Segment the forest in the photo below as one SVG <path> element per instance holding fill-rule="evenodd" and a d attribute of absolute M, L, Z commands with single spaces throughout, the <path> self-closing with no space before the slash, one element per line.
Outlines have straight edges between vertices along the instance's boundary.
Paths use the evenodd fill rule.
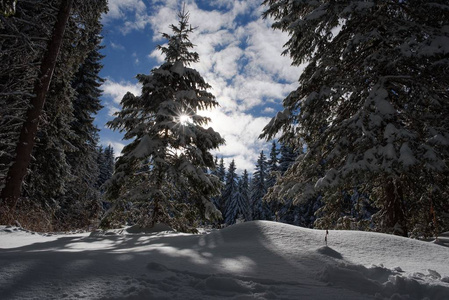
<path fill-rule="evenodd" d="M 437 236 L 449 229 L 449 6 L 445 0 L 375 1 L 299 1 L 265 0 L 262 18 L 273 18 L 273 30 L 287 32 L 289 37 L 282 54 L 290 57 L 293 65 L 307 64 L 298 81 L 298 86 L 282 102 L 283 110 L 275 113 L 258 137 L 270 145 L 270 153 L 261 150 L 254 169 L 237 174 L 234 160 L 226 166 L 218 150 L 227 141 L 209 125 L 211 119 L 201 114 L 202 110 L 218 108 L 220 104 L 206 79 L 192 65 L 201 60 L 190 37 L 196 29 L 189 22 L 190 13 L 181 7 L 177 16 L 178 22 L 162 33 L 163 43 L 157 49 L 165 60 L 147 74 L 135 74 L 142 87 L 140 96 L 129 92 L 121 100 L 121 109 L 106 126 L 123 134 L 128 143 L 119 154 L 99 143 L 99 129 L 94 124 L 95 116 L 101 108 L 102 85 L 105 79 L 100 77 L 103 55 L 101 16 L 109 10 L 107 0 L 86 1 L 76 0 L 20 0 L 0 2 L 0 224 L 17 226 L 41 232 L 111 228 L 136 224 L 150 227 L 162 222 L 180 232 L 196 232 L 199 227 L 219 228 L 252 220 L 270 220 L 309 228 L 365 230 L 414 237 Z"/>

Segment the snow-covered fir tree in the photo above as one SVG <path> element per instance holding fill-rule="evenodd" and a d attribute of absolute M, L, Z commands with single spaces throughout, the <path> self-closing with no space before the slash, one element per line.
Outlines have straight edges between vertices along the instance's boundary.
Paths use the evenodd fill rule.
<path fill-rule="evenodd" d="M 260 220 L 271 219 L 271 213 L 266 202 L 262 200 L 266 194 L 268 189 L 267 185 L 268 171 L 267 160 L 265 154 L 261 151 L 256 164 L 255 169 L 251 183 L 251 194 L 250 198 L 252 213 L 252 220 Z"/>
<path fill-rule="evenodd" d="M 97 149 L 97 165 L 99 169 L 99 174 L 97 179 L 96 186 L 103 192 L 103 184 L 109 180 L 112 176 L 114 172 L 115 164 L 115 157 L 113 148 L 110 144 L 105 148 L 100 145 Z"/>
<path fill-rule="evenodd" d="M 225 182 L 226 171 L 224 163 L 224 161 L 223 157 L 222 157 L 219 162 L 217 169 L 217 175 L 221 182 Z"/>
<path fill-rule="evenodd" d="M 104 164 L 105 174 L 105 179 L 108 180 L 111 178 L 114 172 L 115 164 L 115 156 L 113 147 L 110 145 L 109 145 L 105 148 L 104 153 L 105 160 Z"/>
<path fill-rule="evenodd" d="M 97 172 L 96 159 L 97 130 L 93 122 L 93 117 L 101 108 L 99 87 L 102 81 L 98 75 L 101 68 L 99 61 L 102 57 L 98 52 L 101 41 L 100 33 L 101 29 L 100 16 L 106 9 L 108 3 L 104 0 L 92 2 L 75 2 L 66 29 L 62 46 L 56 63 L 56 67 L 44 107 L 44 114 L 38 131 L 36 144 L 33 150 L 33 160 L 30 166 L 31 171 L 27 179 L 26 195 L 33 200 L 41 203 L 50 210 L 54 217 L 53 225 L 66 229 L 72 227 L 83 227 L 88 225 L 95 212 L 99 212 L 99 202 L 95 184 Z"/>
<path fill-rule="evenodd" d="M 421 0 L 407 1 L 292 1 L 265 0 L 264 4 L 269 6 L 264 15 L 274 17 L 273 28 L 287 31 L 290 36 L 284 54 L 290 55 L 294 65 L 308 62 L 299 80 L 299 88 L 288 95 L 283 102 L 285 109 L 274 117 L 264 129 L 262 136 L 269 139 L 281 131 L 280 141 L 295 144 L 297 149 L 306 144 L 308 151 L 300 156 L 268 196 L 273 199 L 284 197 L 306 201 L 321 189 L 325 205 L 341 200 L 343 191 L 355 189 L 370 197 L 370 201 L 381 210 L 372 217 L 378 230 L 404 235 L 427 235 L 449 228 L 447 197 L 449 189 L 448 174 L 449 148 L 449 77 L 447 72 L 449 65 L 449 11 L 446 0 L 426 1 Z M 331 227 L 339 222 L 339 213 L 320 226 Z"/>
<path fill-rule="evenodd" d="M 239 180 L 238 184 L 239 192 L 238 202 L 239 210 L 239 215 L 237 216 L 240 221 L 248 221 L 252 220 L 252 214 L 250 204 L 250 186 L 249 175 L 246 169 L 245 169 L 242 175 Z"/>
<path fill-rule="evenodd" d="M 224 185 L 225 185 L 226 169 L 224 165 L 224 161 L 222 156 L 219 162 L 217 156 L 215 159 L 215 166 L 216 166 L 215 170 L 213 170 L 212 174 L 218 177 L 218 178 L 222 184 L 222 186 L 220 190 L 220 193 L 212 198 L 212 201 L 217 209 L 221 211 L 223 216 L 225 209 L 226 208 L 224 203 L 223 202 L 223 197 L 222 197 Z"/>
<path fill-rule="evenodd" d="M 267 175 L 266 184 L 268 189 L 274 186 L 278 177 L 281 175 L 278 155 L 280 152 L 275 141 L 273 141 L 270 149 L 269 158 L 267 162 Z M 274 215 L 274 220 L 279 221 L 278 211 L 281 209 L 282 205 L 281 201 L 272 201 L 267 204 L 272 215 Z"/>
<path fill-rule="evenodd" d="M 225 208 L 222 212 L 224 218 L 224 222 L 229 225 L 235 223 L 235 219 L 236 219 L 238 215 L 239 207 L 238 198 L 240 198 L 239 194 L 238 177 L 236 173 L 236 168 L 234 159 L 232 160 L 228 168 L 225 179 L 225 185 L 223 189 L 221 202 L 223 203 Z"/>
<path fill-rule="evenodd" d="M 214 160 L 215 168 L 211 170 L 211 174 L 220 178 L 219 175 L 220 170 L 219 169 L 219 161 L 217 156 L 216 155 Z M 215 206 L 215 207 L 221 211 L 220 201 L 221 197 L 221 191 L 219 194 L 214 196 L 211 198 L 212 202 Z M 219 180 L 222 182 L 224 181 Z M 224 166 L 223 167 L 224 169 Z"/>
<path fill-rule="evenodd" d="M 66 188 L 67 192 L 58 199 L 60 208 L 59 218 L 66 227 L 87 227 L 92 219 L 96 219 L 101 211 L 97 181 L 99 177 L 101 167 L 96 163 L 99 155 L 97 145 L 99 140 L 98 133 L 99 129 L 94 124 L 94 117 L 102 107 L 100 97 L 102 93 L 100 87 L 104 80 L 99 75 L 102 68 L 100 61 L 104 56 L 100 54 L 102 37 L 100 34 L 103 29 L 99 18 L 96 23 L 92 22 L 90 36 L 87 42 L 92 49 L 79 67 L 72 80 L 72 87 L 75 93 L 72 100 L 73 112 L 73 119 L 70 125 L 73 134 L 69 137 L 69 141 L 73 148 L 67 155 L 71 176 Z M 107 178 L 113 173 L 111 169 Z M 105 149 L 105 155 L 109 149 Z"/>
<path fill-rule="evenodd" d="M 149 75 L 140 74 L 136 77 L 142 85 L 141 97 L 128 92 L 121 101 L 122 109 L 108 125 L 112 128 L 124 132 L 124 138 L 132 141 L 125 147 L 116 163 L 115 171 L 107 190 L 107 197 L 115 202 L 113 211 L 104 222 L 110 221 L 117 217 L 122 221 L 129 220 L 150 226 L 158 222 L 166 223 L 176 229 L 184 231 L 192 230 L 198 220 L 219 218 L 220 214 L 211 201 L 212 197 L 220 192 L 221 183 L 218 177 L 209 173 L 208 169 L 214 168 L 214 158 L 210 152 L 225 142 L 222 137 L 211 128 L 205 128 L 210 119 L 198 114 L 199 110 L 214 108 L 219 104 L 208 90 L 210 86 L 196 70 L 188 66 L 199 61 L 198 53 L 189 51 L 193 46 L 188 36 L 195 30 L 188 24 L 189 14 L 183 10 L 178 14 L 179 20 L 178 25 L 170 25 L 173 35 L 162 34 L 168 41 L 168 46 L 158 46 L 165 58 L 165 62 L 159 67 L 153 69 Z"/>
<path fill-rule="evenodd" d="M 267 182 L 267 188 L 271 187 L 275 184 L 276 180 L 276 174 L 279 170 L 279 166 L 278 164 L 279 160 L 278 155 L 279 155 L 279 151 L 277 148 L 276 142 L 274 141 L 273 140 L 270 152 L 268 161 L 267 162 L 268 173 Z"/>
<path fill-rule="evenodd" d="M 279 170 L 283 175 L 293 163 L 296 159 L 298 155 L 292 148 L 292 147 L 284 143 L 281 143 L 280 151 L 279 166 Z"/>

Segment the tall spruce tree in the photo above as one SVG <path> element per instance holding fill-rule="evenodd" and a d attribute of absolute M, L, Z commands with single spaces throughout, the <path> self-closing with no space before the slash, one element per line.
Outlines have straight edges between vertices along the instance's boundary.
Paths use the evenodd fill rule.
<path fill-rule="evenodd" d="M 196 220 L 218 218 L 220 213 L 211 202 L 211 197 L 219 193 L 221 184 L 217 177 L 209 173 L 208 169 L 215 168 L 214 159 L 209 150 L 217 148 L 225 142 L 220 135 L 211 128 L 203 128 L 211 119 L 197 114 L 200 109 L 208 109 L 218 106 L 216 99 L 208 90 L 210 86 L 197 71 L 188 66 L 199 61 L 198 53 L 188 50 L 194 47 L 188 36 L 195 30 L 188 24 L 189 14 L 183 10 L 178 13 L 179 22 L 177 26 L 171 24 L 172 34 L 162 34 L 168 41 L 168 46 L 157 46 L 165 56 L 165 63 L 151 71 L 149 75 L 140 74 L 136 77 L 142 85 L 142 96 L 136 96 L 128 92 L 123 98 L 121 104 L 123 108 L 108 125 L 125 133 L 124 138 L 133 141 L 123 149 L 122 154 L 117 161 L 115 171 L 107 190 L 107 197 L 115 203 L 113 211 L 105 221 L 124 216 L 145 226 L 151 226 L 158 222 L 163 222 L 178 230 L 187 231 L 193 230 Z"/>
<path fill-rule="evenodd" d="M 238 213 L 237 218 L 242 220 L 244 221 L 248 221 L 252 220 L 252 216 L 250 206 L 250 193 L 249 188 L 250 184 L 249 179 L 249 175 L 246 169 L 245 169 L 241 177 L 238 182 L 239 194 L 237 201 Z"/>
<path fill-rule="evenodd" d="M 224 209 L 222 213 L 224 217 L 224 222 L 229 225 L 235 223 L 236 212 L 235 212 L 238 195 L 239 191 L 238 186 L 238 177 L 236 173 L 236 168 L 234 159 L 232 160 L 228 168 L 225 179 L 225 185 L 223 189 L 221 202 L 223 203 Z"/>
<path fill-rule="evenodd" d="M 222 213 L 223 214 L 224 213 L 226 208 L 222 195 L 224 186 L 226 182 L 226 170 L 223 157 L 221 157 L 216 171 L 217 173 L 216 175 L 219 179 L 222 184 L 222 187 L 218 196 L 216 196 L 216 203 L 215 201 L 216 206 Z"/>
<path fill-rule="evenodd" d="M 105 174 L 105 180 L 109 180 L 112 176 L 114 172 L 115 164 L 115 156 L 113 147 L 110 145 L 109 145 L 105 148 L 104 152 L 105 160 L 104 164 Z"/>
<path fill-rule="evenodd" d="M 114 151 L 111 145 L 108 145 L 105 149 L 101 146 L 97 148 L 97 161 L 96 163 L 99 169 L 99 173 L 96 184 L 97 188 L 103 191 L 103 184 L 109 180 L 112 176 L 114 172 L 115 160 Z"/>
<path fill-rule="evenodd" d="M 218 177 L 220 180 L 219 173 L 219 163 L 218 158 L 219 157 L 215 156 L 214 165 L 215 163 L 215 168 L 211 170 L 211 174 Z M 221 193 L 219 193 L 219 194 L 212 197 L 212 202 L 215 206 L 215 207 L 221 211 L 220 205 Z M 224 166 L 223 167 L 224 169 Z"/>
<path fill-rule="evenodd" d="M 104 80 L 98 75 L 102 68 L 100 61 L 104 56 L 100 54 L 102 37 L 100 34 L 102 29 L 99 14 L 106 10 L 106 2 L 98 1 L 96 6 L 88 6 L 89 10 L 98 11 L 91 20 L 87 21 L 89 30 L 85 34 L 89 35 L 86 41 L 86 47 L 90 50 L 72 78 L 71 86 L 74 92 L 72 99 L 73 118 L 70 124 L 70 134 L 68 140 L 72 147 L 67 153 L 67 162 L 71 176 L 66 181 L 66 191 L 57 198 L 60 208 L 56 215 L 63 227 L 87 227 L 95 219 L 101 211 L 97 183 L 100 171 L 97 160 L 99 154 L 97 149 L 98 137 L 98 129 L 94 124 L 94 117 L 102 107 L 100 97 L 102 92 L 100 87 Z"/>
<path fill-rule="evenodd" d="M 52 226 L 59 226 L 61 230 L 73 227 L 78 228 L 87 226 L 99 211 L 99 203 L 95 183 L 98 171 L 95 163 L 96 157 L 96 146 L 98 139 L 97 130 L 93 124 L 93 116 L 100 108 L 100 93 L 99 86 L 101 82 L 98 76 L 101 66 L 98 61 L 101 57 L 98 52 L 101 40 L 99 34 L 101 30 L 100 16 L 107 8 L 105 0 L 89 2 L 76 1 L 68 22 L 61 50 L 56 63 L 56 68 L 43 111 L 42 122 L 37 133 L 37 140 L 33 152 L 34 159 L 30 166 L 31 172 L 27 178 L 26 194 L 29 198 L 39 202 L 51 212 L 54 218 Z"/>
<path fill-rule="evenodd" d="M 293 164 L 297 157 L 298 156 L 292 148 L 293 147 L 289 146 L 284 143 L 282 143 L 280 149 L 279 167 L 279 171 L 283 174 L 287 171 L 289 167 Z"/>
<path fill-rule="evenodd" d="M 217 168 L 217 175 L 221 182 L 225 183 L 225 177 L 226 171 L 224 163 L 224 161 L 223 156 L 220 160 L 220 161 Z"/>
<path fill-rule="evenodd" d="M 260 220 L 271 219 L 271 213 L 268 208 L 267 203 L 262 200 L 266 194 L 268 189 L 267 185 L 268 171 L 267 160 L 265 155 L 262 150 L 255 166 L 255 172 L 253 173 L 253 177 L 251 191 L 251 198 L 252 218 L 255 220 Z"/>
<path fill-rule="evenodd" d="M 269 159 L 267 163 L 268 170 L 267 185 L 268 188 L 273 186 L 275 184 L 276 180 L 276 174 L 279 170 L 279 164 L 278 166 L 279 159 L 278 157 L 279 151 L 277 148 L 276 142 L 274 141 L 273 141 L 269 156 Z"/>
<path fill-rule="evenodd" d="M 290 197 L 303 202 L 320 190 L 325 192 L 323 199 L 327 205 L 341 199 L 342 191 L 357 187 L 360 192 L 367 194 L 380 211 L 372 217 L 378 230 L 404 235 L 428 235 L 448 228 L 448 204 L 449 118 L 448 68 L 449 64 L 449 9 L 445 0 L 427 1 L 420 0 L 404 1 L 290 1 L 266 0 L 262 3 L 269 6 L 264 15 L 275 18 L 274 28 L 289 32 L 290 40 L 286 43 L 284 54 L 289 54 L 295 65 L 307 62 L 307 66 L 299 79 L 299 88 L 288 95 L 283 102 L 285 109 L 277 114 L 265 128 L 261 136 L 269 139 L 281 131 L 280 141 L 294 143 L 298 148 L 307 145 L 307 153 L 300 156 L 271 193 L 270 198 Z M 321 226 L 332 227 L 340 216 L 336 216 Z"/>

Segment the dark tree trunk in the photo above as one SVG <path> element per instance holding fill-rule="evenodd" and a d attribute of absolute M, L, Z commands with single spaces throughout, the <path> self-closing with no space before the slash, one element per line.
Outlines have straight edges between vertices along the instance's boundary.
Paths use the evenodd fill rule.
<path fill-rule="evenodd" d="M 392 178 L 388 178 L 384 188 L 385 190 L 385 205 L 384 209 L 386 213 L 385 219 L 385 223 L 387 230 L 392 230 L 394 234 L 403 236 L 408 237 L 407 221 L 404 209 L 403 197 L 403 193 L 400 181 Z"/>
<path fill-rule="evenodd" d="M 18 143 L 16 149 L 16 156 L 14 162 L 8 171 L 5 184 L 0 197 L 3 201 L 2 205 L 4 213 L 0 218 L 6 218 L 6 220 L 0 220 L 1 224 L 5 221 L 7 225 L 13 221 L 16 205 L 21 193 L 21 187 L 29 165 L 31 160 L 31 156 L 35 141 L 34 141 L 38 126 L 39 119 L 41 115 L 56 63 L 57 58 L 63 41 L 64 32 L 69 18 L 73 0 L 62 0 L 61 4 L 51 38 L 48 44 L 46 52 L 43 57 L 40 70 L 40 74 L 34 85 L 33 94 L 36 96 L 30 99 L 30 107 L 26 114 L 26 118 L 21 130 Z M 6 210 L 7 215 L 4 215 Z"/>

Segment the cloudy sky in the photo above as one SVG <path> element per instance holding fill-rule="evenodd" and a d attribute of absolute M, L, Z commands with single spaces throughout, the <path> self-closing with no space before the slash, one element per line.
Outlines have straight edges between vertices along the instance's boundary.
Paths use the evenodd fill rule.
<path fill-rule="evenodd" d="M 265 8 L 260 6 L 261 0 L 185 0 L 186 8 L 190 13 L 190 24 L 198 29 L 189 37 L 196 46 L 193 50 L 199 53 L 200 62 L 193 65 L 212 87 L 211 91 L 216 97 L 221 107 L 208 112 L 213 121 L 209 125 L 226 139 L 226 145 L 222 146 L 215 154 L 225 159 L 226 166 L 234 158 L 239 171 L 246 169 L 252 173 L 257 157 L 261 150 L 269 151 L 270 143 L 257 139 L 263 128 L 281 107 L 282 100 L 288 93 L 296 88 L 301 68 L 290 66 L 291 59 L 281 56 L 282 46 L 287 40 L 286 34 L 271 29 L 272 20 L 262 20 L 261 15 Z M 149 74 L 151 69 L 163 64 L 163 56 L 154 48 L 167 42 L 161 37 L 161 32 L 170 33 L 169 24 L 177 24 L 176 15 L 182 5 L 180 0 L 109 0 L 109 12 L 103 18 L 104 30 L 103 69 L 100 75 L 107 80 L 103 86 L 103 102 L 104 108 L 99 114 L 96 121 L 100 130 L 101 144 L 106 145 L 111 144 L 118 155 L 126 143 L 119 132 L 114 132 L 105 127 L 105 123 L 113 118 L 113 113 L 120 109 L 120 101 L 127 90 L 139 96 L 140 88 L 135 77 L 139 73 Z"/>

